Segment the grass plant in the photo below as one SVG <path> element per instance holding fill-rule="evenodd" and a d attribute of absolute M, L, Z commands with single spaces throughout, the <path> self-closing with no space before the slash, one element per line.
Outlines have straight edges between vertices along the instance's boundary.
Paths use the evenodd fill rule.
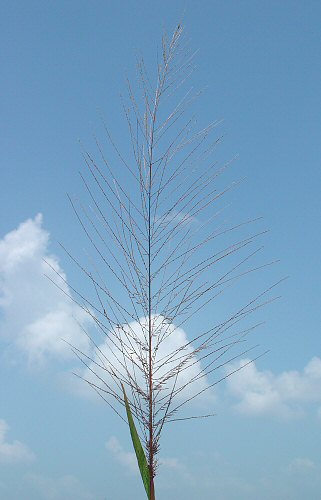
<path fill-rule="evenodd" d="M 123 107 L 129 133 L 131 156 L 123 153 L 106 126 L 105 131 L 114 159 L 114 165 L 106 156 L 100 143 L 96 140 L 98 160 L 89 153 L 83 153 L 87 172 L 81 176 L 90 200 L 89 209 L 70 199 L 76 215 L 90 243 L 94 256 L 87 268 L 68 252 L 74 262 L 90 281 L 94 293 L 91 299 L 74 290 L 74 299 L 91 317 L 104 339 L 102 345 L 90 335 L 94 348 L 94 356 L 73 348 L 87 369 L 84 379 L 128 425 L 148 500 L 156 499 L 154 479 L 158 471 L 158 458 L 161 437 L 165 427 L 173 422 L 194 418 L 205 418 L 213 415 L 186 414 L 184 410 L 197 398 L 240 368 L 229 369 L 230 363 L 239 357 L 247 355 L 255 346 L 248 347 L 246 343 L 249 334 L 259 325 L 246 320 L 271 300 L 270 293 L 274 285 L 262 290 L 240 305 L 224 319 L 207 328 L 203 327 L 202 316 L 205 310 L 211 315 L 214 301 L 240 281 L 272 263 L 257 264 L 256 259 L 261 247 L 259 240 L 266 231 L 256 229 L 258 219 L 248 220 L 232 225 L 222 219 L 224 213 L 221 203 L 227 193 L 237 186 L 237 181 L 219 189 L 221 178 L 231 163 L 220 165 L 212 157 L 221 140 L 216 134 L 216 121 L 198 131 L 195 117 L 187 115 L 198 94 L 186 87 L 194 65 L 194 58 L 183 35 L 183 27 L 178 25 L 171 37 L 164 35 L 156 69 L 156 78 L 150 76 L 142 59 L 137 64 L 137 86 L 128 81 L 128 97 Z M 182 328 L 187 328 L 193 318 L 193 333 L 188 340 Z M 195 333 L 196 317 L 198 329 Z"/>

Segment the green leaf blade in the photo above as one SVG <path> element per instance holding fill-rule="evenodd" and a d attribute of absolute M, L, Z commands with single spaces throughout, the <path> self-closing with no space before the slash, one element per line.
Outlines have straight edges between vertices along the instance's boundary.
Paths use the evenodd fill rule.
<path fill-rule="evenodd" d="M 148 499 L 150 499 L 150 474 L 147 461 L 144 450 L 141 443 L 140 439 L 135 426 L 127 396 L 125 390 L 123 383 L 122 385 L 124 399 L 128 421 L 129 426 L 132 440 L 141 476 L 147 495 Z"/>

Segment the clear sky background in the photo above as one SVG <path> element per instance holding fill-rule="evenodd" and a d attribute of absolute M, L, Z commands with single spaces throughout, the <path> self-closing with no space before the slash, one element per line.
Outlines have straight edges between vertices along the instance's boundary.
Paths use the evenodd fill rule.
<path fill-rule="evenodd" d="M 101 115 L 126 149 L 126 138 L 119 95 L 125 92 L 125 77 L 134 77 L 135 57 L 143 52 L 148 68 L 153 69 L 164 28 L 171 32 L 182 19 L 191 48 L 198 50 L 191 86 L 205 91 L 195 106 L 201 124 L 223 118 L 217 134 L 225 136 L 219 159 L 238 157 L 231 174 L 235 179 L 246 177 L 246 182 L 228 195 L 232 219 L 261 215 L 270 232 L 265 239 L 265 259 L 280 259 L 280 263 L 264 276 L 265 284 L 287 275 L 291 278 L 278 288 L 283 298 L 263 311 L 268 324 L 257 334 L 259 343 L 271 352 L 218 387 L 211 409 L 218 413 L 215 418 L 172 425 L 165 434 L 161 454 L 162 464 L 157 484 L 158 500 L 186 499 L 247 500 L 319 500 L 321 488 L 320 432 L 321 428 L 320 276 L 321 98 L 321 6 L 319 1 L 153 1 L 68 1 L 0 1 L 1 90 L 0 305 L 0 498 L 7 500 L 142 499 L 145 495 L 135 466 L 128 430 L 109 410 L 106 405 L 84 392 L 70 374 L 79 365 L 59 337 L 77 342 L 81 336 L 73 316 L 86 323 L 87 319 L 44 278 L 43 258 L 51 257 L 78 287 L 87 287 L 56 242 L 61 241 L 79 256 L 87 244 L 66 197 L 66 192 L 81 198 L 84 192 L 77 174 L 82 165 L 81 147 L 94 150 L 93 132 L 103 137 Z M 204 321 L 211 320 L 208 310 Z"/>

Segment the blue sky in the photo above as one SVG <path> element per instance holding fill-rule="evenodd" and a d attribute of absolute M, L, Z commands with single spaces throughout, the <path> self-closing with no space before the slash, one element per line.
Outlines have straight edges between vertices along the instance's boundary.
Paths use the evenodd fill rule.
<path fill-rule="evenodd" d="M 271 352 L 218 387 L 211 408 L 217 415 L 214 419 L 173 424 L 165 433 L 161 451 L 162 465 L 157 483 L 158 500 L 208 498 L 220 500 L 318 500 L 321 488 L 320 431 L 321 422 L 320 283 L 320 128 L 320 2 L 190 1 L 67 2 L 15 1 L 1 5 L 0 27 L 1 55 L 1 105 L 0 290 L 1 393 L 0 418 L 0 497 L 9 500 L 58 500 L 144 498 L 144 492 L 134 464 L 128 430 L 103 404 L 77 384 L 71 374 L 80 364 L 60 340 L 60 336 L 88 348 L 73 317 L 86 325 L 91 322 L 44 278 L 43 258 L 50 259 L 78 288 L 92 292 L 58 245 L 61 241 L 78 257 L 89 247 L 69 205 L 66 192 L 85 201 L 86 197 L 77 172 L 83 167 L 82 148 L 95 152 L 94 133 L 103 139 L 102 115 L 127 155 L 128 143 L 119 94 L 126 93 L 125 77 L 135 78 L 134 67 L 137 54 L 143 53 L 147 67 L 153 70 L 163 30 L 171 31 L 182 18 L 191 49 L 198 50 L 190 86 L 205 90 L 193 108 L 201 126 L 215 120 L 223 120 L 216 132 L 225 138 L 216 156 L 220 162 L 239 156 L 225 180 L 246 178 L 239 188 L 227 194 L 228 212 L 233 221 L 262 215 L 269 233 L 264 239 L 266 261 L 280 258 L 280 263 L 263 274 L 264 285 L 287 275 L 290 279 L 278 287 L 283 299 L 263 310 L 266 325 L 255 334 L 259 343 Z M 231 300 L 260 286 L 261 274 L 248 284 L 242 284 Z M 211 309 L 204 311 L 204 324 L 211 321 Z M 219 306 L 227 312 L 231 304 L 223 299 Z"/>

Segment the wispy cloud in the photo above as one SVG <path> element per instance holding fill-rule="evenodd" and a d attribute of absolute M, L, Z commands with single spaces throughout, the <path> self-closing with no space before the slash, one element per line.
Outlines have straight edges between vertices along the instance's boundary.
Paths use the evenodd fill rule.
<path fill-rule="evenodd" d="M 78 478 L 72 475 L 64 475 L 60 477 L 54 478 L 37 474 L 29 474 L 26 478 L 27 483 L 31 486 L 37 497 L 46 500 L 64 500 L 68 499 L 87 500 L 94 500 L 94 496 L 89 492 L 79 480 Z"/>
<path fill-rule="evenodd" d="M 24 444 L 19 441 L 15 440 L 11 442 L 7 441 L 7 435 L 9 428 L 9 426 L 5 420 L 0 419 L 0 464 L 6 464 L 29 463 L 35 460 L 35 454 Z"/>
<path fill-rule="evenodd" d="M 111 436 L 105 443 L 106 448 L 112 455 L 116 461 L 126 468 L 128 472 L 134 473 L 138 472 L 138 468 L 136 456 L 135 456 L 134 452 L 129 452 L 125 451 L 115 436 Z"/>
<path fill-rule="evenodd" d="M 15 356 L 19 352 L 26 356 L 31 366 L 42 364 L 51 357 L 58 359 L 65 359 L 72 354 L 67 345 L 61 340 L 62 338 L 86 351 L 89 343 L 87 338 L 82 332 L 75 320 L 85 324 L 89 322 L 89 316 L 48 280 L 45 274 L 57 282 L 68 295 L 70 291 L 66 283 L 58 278 L 55 271 L 65 278 L 65 274 L 60 265 L 57 258 L 49 252 L 49 234 L 42 226 L 42 217 L 39 213 L 34 219 L 29 219 L 18 226 L 18 228 L 8 233 L 0 242 L 0 309 L 2 313 L 2 318 L 0 324 L 0 339 L 5 340 L 10 347 L 11 355 Z M 50 264 L 51 268 L 46 264 L 45 260 Z"/>
<path fill-rule="evenodd" d="M 311 459 L 307 458 L 296 458 L 289 464 L 288 468 L 288 472 L 296 474 L 299 472 L 313 471 L 317 469 L 317 466 Z"/>
<path fill-rule="evenodd" d="M 174 457 L 160 457 L 159 460 L 159 464 L 164 467 L 168 469 L 170 469 L 178 471 L 185 471 L 185 466 L 178 458 Z"/>
<path fill-rule="evenodd" d="M 321 403 L 321 359 L 318 357 L 313 357 L 301 372 L 296 370 L 286 371 L 276 375 L 269 371 L 261 371 L 252 363 L 229 378 L 227 382 L 228 392 L 239 401 L 235 405 L 235 409 L 242 413 L 250 415 L 272 415 L 285 418 L 298 417 L 302 417 L 305 413 L 308 405 Z M 249 360 L 242 360 L 234 365 L 234 369 L 247 363 Z"/>

